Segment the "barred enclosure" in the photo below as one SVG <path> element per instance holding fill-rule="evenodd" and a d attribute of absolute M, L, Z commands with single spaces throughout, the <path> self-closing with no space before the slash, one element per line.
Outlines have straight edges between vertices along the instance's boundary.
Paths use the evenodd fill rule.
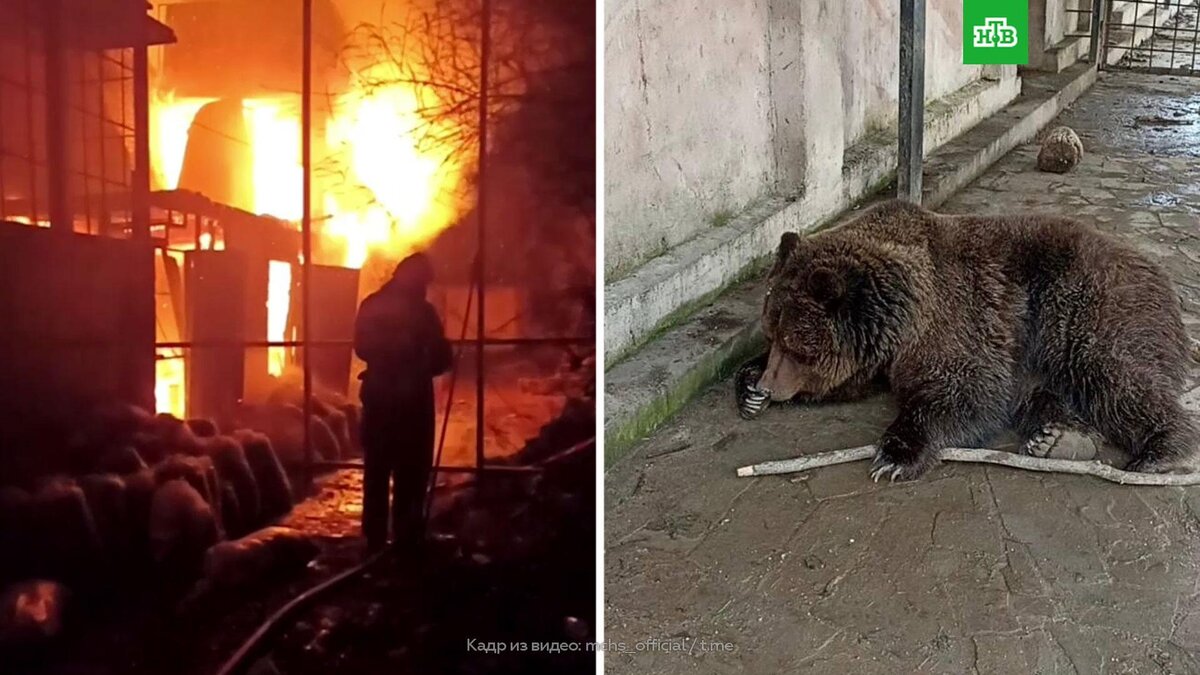
<path fill-rule="evenodd" d="M 1126 0 L 1117 2 L 1106 2 L 1107 14 L 1103 30 L 1104 58 L 1101 69 L 1118 70 L 1164 75 L 1198 75 L 1198 47 L 1200 43 L 1200 24 L 1197 20 L 1197 3 L 1193 0 Z"/>

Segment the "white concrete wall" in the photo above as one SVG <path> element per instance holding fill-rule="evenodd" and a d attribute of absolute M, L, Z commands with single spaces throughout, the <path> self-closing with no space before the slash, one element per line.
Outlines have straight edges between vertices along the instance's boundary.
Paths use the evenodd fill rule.
<path fill-rule="evenodd" d="M 607 138 L 605 191 L 610 215 L 619 225 L 608 229 L 606 265 L 653 256 L 695 234 L 719 212 L 737 211 L 761 194 L 772 180 L 774 170 L 767 38 L 767 0 L 710 3 L 699 0 L 638 0 L 611 2 L 605 28 L 605 133 Z"/>
<path fill-rule="evenodd" d="M 1041 5 L 1045 7 L 1045 24 L 1043 34 L 1044 43 L 1047 48 L 1055 46 L 1064 39 L 1067 33 L 1075 32 L 1080 25 L 1081 15 L 1068 11 L 1092 5 L 1086 0 L 1030 0 L 1031 18 Z"/>
<path fill-rule="evenodd" d="M 870 131 L 895 122 L 898 69 L 898 2 L 891 0 L 744 0 L 737 2 L 704 2 L 700 0 L 605 0 L 605 74 L 605 269 L 610 279 L 618 278 L 651 258 L 698 235 L 763 198 L 838 189 L 844 151 Z M 981 67 L 961 65 L 961 0 L 927 0 L 926 81 L 927 101 L 946 96 L 980 77 Z"/>
<path fill-rule="evenodd" d="M 1075 62 L 1082 49 L 1082 45 L 1076 51 L 1058 55 L 1053 50 L 1061 45 L 1069 33 L 1074 33 L 1087 23 L 1085 17 L 1071 10 L 1082 8 L 1090 9 L 1091 5 L 1089 0 L 1029 0 L 1030 55 L 1029 68 L 1055 72 Z"/>
<path fill-rule="evenodd" d="M 844 3 L 841 31 L 840 68 L 844 100 L 845 138 L 847 145 L 853 144 L 867 130 L 886 126 L 895 120 L 898 79 L 899 2 L 895 0 L 859 0 Z M 927 0 L 926 33 L 926 67 L 925 88 L 927 101 L 943 97 L 980 77 L 982 66 L 965 66 L 961 62 L 962 18 L 962 0 Z"/>

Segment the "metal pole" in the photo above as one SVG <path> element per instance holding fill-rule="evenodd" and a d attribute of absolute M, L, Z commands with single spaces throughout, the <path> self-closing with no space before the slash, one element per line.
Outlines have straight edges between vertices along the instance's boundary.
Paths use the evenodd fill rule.
<path fill-rule="evenodd" d="M 897 197 L 920 205 L 922 192 L 924 77 L 925 71 L 925 0 L 901 0 L 900 6 L 899 83 Z"/>
<path fill-rule="evenodd" d="M 68 177 L 70 170 L 68 159 L 67 137 L 69 132 L 68 115 L 69 104 L 67 58 L 63 23 L 65 19 L 62 1 L 58 0 L 46 4 L 45 47 L 46 52 L 45 77 L 46 90 L 47 168 L 51 231 L 61 234 L 73 233 L 73 217 L 70 206 L 69 183 Z"/>
<path fill-rule="evenodd" d="M 1089 41 L 1088 58 L 1089 64 L 1098 65 L 1099 45 L 1101 34 L 1101 18 L 1105 0 L 1092 0 L 1090 24 L 1089 29 L 1090 37 Z"/>
<path fill-rule="evenodd" d="M 149 66 L 148 49 L 144 44 L 133 48 L 133 90 L 134 138 L 134 168 L 132 178 L 132 235 L 134 239 L 149 241 L 149 196 L 151 179 L 149 129 L 150 125 L 149 104 Z"/>
<path fill-rule="evenodd" d="M 1098 71 L 1102 71 L 1107 70 L 1110 46 L 1111 15 L 1111 3 L 1107 0 L 1096 0 L 1101 3 L 1099 37 L 1100 43 L 1097 54 L 1097 67 Z M 1134 30 L 1131 34 L 1131 41 L 1136 35 L 1136 26 Z M 1136 17 L 1133 22 L 1136 24 Z"/>
<path fill-rule="evenodd" d="M 312 362 L 309 342 L 311 338 L 312 310 L 311 267 L 312 263 L 311 162 L 312 92 L 312 0 L 303 0 L 302 39 L 302 109 L 301 140 L 303 180 L 302 231 L 302 313 L 303 403 L 304 423 L 305 489 L 312 486 L 314 462 L 311 423 L 313 409 L 312 394 Z"/>
<path fill-rule="evenodd" d="M 476 466 L 481 476 L 484 463 L 484 428 L 485 368 L 484 363 L 486 286 L 485 269 L 486 248 L 485 239 L 487 212 L 488 181 L 487 168 L 490 46 L 491 0 L 481 0 L 481 47 L 480 84 L 477 216 L 477 238 L 476 279 L 478 287 L 476 353 L 477 357 L 476 400 Z"/>
<path fill-rule="evenodd" d="M 156 253 L 150 240 L 150 202 L 151 170 L 150 163 L 149 64 L 148 47 L 143 43 L 133 48 L 133 97 L 134 163 L 131 179 L 131 212 L 132 239 L 140 249 L 139 256 L 143 256 L 141 271 L 144 294 L 138 295 L 136 316 L 141 324 L 137 334 L 145 336 L 146 342 L 134 345 L 134 352 L 130 354 L 137 377 L 133 395 L 135 400 L 153 410 L 155 403 L 155 326 L 154 265 Z"/>

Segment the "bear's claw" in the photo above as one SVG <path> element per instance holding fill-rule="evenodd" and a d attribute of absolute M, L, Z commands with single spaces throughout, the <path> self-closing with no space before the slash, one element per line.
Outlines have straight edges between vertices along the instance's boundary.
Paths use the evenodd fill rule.
<path fill-rule="evenodd" d="M 1051 424 L 1044 427 L 1021 447 L 1021 454 L 1044 458 L 1080 460 L 1089 460 L 1095 458 L 1097 450 L 1094 442 L 1085 434 L 1077 430 L 1055 424 Z"/>
<path fill-rule="evenodd" d="M 891 482 L 912 480 L 920 476 L 925 468 L 918 463 L 907 464 L 893 461 L 881 453 L 877 453 L 870 469 L 870 475 L 874 483 L 883 478 Z"/>

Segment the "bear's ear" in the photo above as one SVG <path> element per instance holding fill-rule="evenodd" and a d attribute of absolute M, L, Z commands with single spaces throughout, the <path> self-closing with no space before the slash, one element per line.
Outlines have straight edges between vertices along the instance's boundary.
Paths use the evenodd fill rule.
<path fill-rule="evenodd" d="M 799 235 L 794 232 L 784 232 L 781 236 L 780 243 L 777 249 L 774 265 L 770 275 L 772 275 L 780 271 L 794 252 L 799 248 L 801 240 Z"/>
<path fill-rule="evenodd" d="M 825 267 L 819 267 L 810 272 L 807 285 L 810 293 L 814 300 L 828 306 L 838 304 L 845 295 L 846 291 L 846 282 L 843 275 L 832 269 Z"/>
<path fill-rule="evenodd" d="M 794 251 L 800 245 L 800 237 L 798 233 L 794 232 L 784 232 L 781 236 L 778 252 L 779 257 L 785 257 Z"/>

